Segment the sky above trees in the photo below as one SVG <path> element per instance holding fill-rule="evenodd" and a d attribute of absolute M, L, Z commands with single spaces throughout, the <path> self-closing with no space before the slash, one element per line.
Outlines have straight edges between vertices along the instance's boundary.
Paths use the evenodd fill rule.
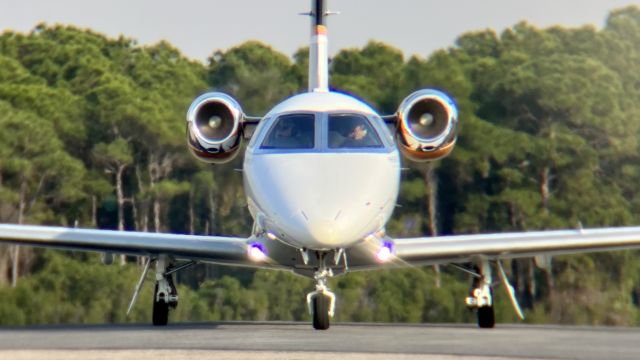
<path fill-rule="evenodd" d="M 239 0 L 228 1 L 214 0 L 184 0 L 179 2 L 163 0 L 122 0 L 102 1 L 62 0 L 53 2 L 45 0 L 23 0 L 4 3 L 0 15 L 0 30 L 30 31 L 39 22 L 67 24 L 84 27 L 113 36 L 123 35 L 137 39 L 143 44 L 151 44 L 163 40 L 169 41 L 190 58 L 204 61 L 215 49 L 226 49 L 247 40 L 254 39 L 270 44 L 279 51 L 289 55 L 308 43 L 308 19 L 296 14 L 309 10 L 309 0 L 281 0 L 269 1 Z M 330 48 L 333 54 L 344 48 L 364 46 L 370 39 L 379 40 L 401 49 L 407 56 L 414 54 L 426 56 L 437 49 L 451 46 L 459 34 L 469 31 L 490 28 L 500 31 L 524 20 L 537 27 L 546 27 L 558 24 L 573 27 L 588 24 L 601 28 L 609 11 L 627 5 L 640 4 L 639 0 L 539 0 L 535 1 L 511 0 L 456 0 L 448 1 L 422 0 L 400 0 L 375 2 L 373 7 L 370 0 L 329 0 L 329 9 L 341 11 L 342 15 L 330 19 L 329 23 L 331 31 Z"/>

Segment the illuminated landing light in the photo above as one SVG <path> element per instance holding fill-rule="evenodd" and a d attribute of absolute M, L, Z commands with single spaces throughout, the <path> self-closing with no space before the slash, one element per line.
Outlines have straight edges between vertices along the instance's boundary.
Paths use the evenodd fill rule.
<path fill-rule="evenodd" d="M 379 250 L 376 255 L 377 260 L 381 262 L 386 262 L 390 260 L 392 258 L 393 254 L 393 243 L 389 242 L 384 242 Z"/>
<path fill-rule="evenodd" d="M 277 236 L 274 234 L 270 232 L 267 232 L 266 235 L 267 238 L 273 241 L 277 240 Z"/>
<path fill-rule="evenodd" d="M 267 257 L 266 250 L 263 244 L 259 243 L 254 243 L 250 244 L 247 250 L 248 256 L 251 260 L 256 262 L 260 262 L 264 261 Z"/>

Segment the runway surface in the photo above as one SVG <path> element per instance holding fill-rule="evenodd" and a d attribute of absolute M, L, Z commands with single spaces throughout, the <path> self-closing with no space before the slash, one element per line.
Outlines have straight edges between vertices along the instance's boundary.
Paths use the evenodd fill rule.
<path fill-rule="evenodd" d="M 17 327 L 0 327 L 0 359 L 28 359 L 45 357 L 51 359 L 137 359 L 150 358 L 185 359 L 194 357 L 204 359 L 317 359 L 337 356 L 342 359 L 479 359 L 483 358 L 548 359 L 640 359 L 640 329 L 630 328 L 499 325 L 494 329 L 483 330 L 469 324 L 453 325 L 337 324 L 327 331 L 313 331 L 308 323 L 249 323 L 220 323 L 174 324 L 165 328 L 137 325 L 107 325 L 49 326 L 21 328 Z"/>

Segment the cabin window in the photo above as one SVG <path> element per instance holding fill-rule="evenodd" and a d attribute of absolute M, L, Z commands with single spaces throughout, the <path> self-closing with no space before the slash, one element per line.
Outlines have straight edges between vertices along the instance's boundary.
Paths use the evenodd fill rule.
<path fill-rule="evenodd" d="M 310 149 L 314 148 L 315 130 L 314 132 L 315 118 L 314 114 L 291 114 L 281 116 L 275 121 L 262 144 L 260 149 Z"/>
<path fill-rule="evenodd" d="M 330 114 L 328 124 L 328 145 L 330 149 L 351 148 L 379 148 L 384 147 L 379 136 L 370 122 L 365 116 L 353 114 Z"/>

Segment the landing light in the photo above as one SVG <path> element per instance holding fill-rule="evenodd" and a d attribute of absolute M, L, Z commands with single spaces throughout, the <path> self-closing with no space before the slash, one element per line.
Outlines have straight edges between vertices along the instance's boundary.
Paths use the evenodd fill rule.
<path fill-rule="evenodd" d="M 253 243 L 251 244 L 250 244 L 247 250 L 248 256 L 252 261 L 260 262 L 265 260 L 267 257 L 266 250 L 263 244 L 259 243 Z"/>
<path fill-rule="evenodd" d="M 393 243 L 389 242 L 384 242 L 379 250 L 376 255 L 377 260 L 381 262 L 386 262 L 390 260 L 392 258 L 393 254 Z"/>

